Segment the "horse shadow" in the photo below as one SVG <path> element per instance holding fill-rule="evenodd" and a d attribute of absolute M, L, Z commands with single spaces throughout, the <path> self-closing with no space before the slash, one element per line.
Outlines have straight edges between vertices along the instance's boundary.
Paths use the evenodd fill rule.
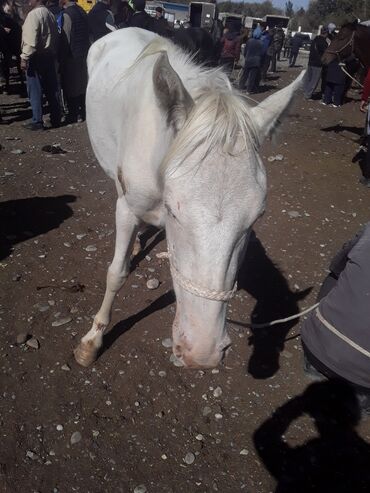
<path fill-rule="evenodd" d="M 330 380 L 310 384 L 303 393 L 288 401 L 280 407 L 254 432 L 253 439 L 256 451 L 267 469 L 277 482 L 275 493 L 319 493 L 332 491 L 338 493 L 347 493 L 351 491 L 358 493 L 370 491 L 370 445 L 358 435 L 355 428 L 361 418 L 361 414 L 356 396 L 352 386 L 342 380 Z M 293 446 L 289 445 L 289 427 L 302 416 L 309 416 L 313 420 L 317 433 L 301 445 Z M 292 433 L 297 434 L 297 429 Z"/>
<path fill-rule="evenodd" d="M 337 134 L 343 132 L 347 131 L 356 135 L 359 137 L 358 142 L 361 142 L 363 138 L 364 134 L 364 129 L 363 127 L 353 126 L 344 126 L 340 124 L 337 124 L 332 126 L 321 128 L 321 131 L 326 132 L 333 132 Z"/>
<path fill-rule="evenodd" d="M 238 287 L 246 291 L 257 300 L 251 316 L 252 323 L 259 324 L 286 317 L 299 312 L 298 301 L 304 299 L 311 291 L 311 287 L 303 291 L 297 292 L 291 291 L 287 281 L 277 266 L 271 261 L 258 237 L 252 232 L 246 253 L 238 274 Z M 253 350 L 247 365 L 248 372 L 256 379 L 265 379 L 274 375 L 280 369 L 279 360 L 280 354 L 283 350 L 287 334 L 297 322 L 297 319 L 265 328 L 251 328 L 251 335 L 248 341 Z M 237 322 L 236 325 L 244 325 Z"/>
<path fill-rule="evenodd" d="M 35 197 L 23 199 L 11 200 L 0 203 L 0 222 L 1 226 L 0 237 L 0 260 L 2 260 L 12 253 L 14 245 L 30 239 L 54 229 L 58 228 L 62 223 L 73 215 L 73 211 L 67 203 L 76 202 L 76 196 L 72 195 L 64 195 L 55 197 Z"/>
<path fill-rule="evenodd" d="M 154 313 L 167 307 L 175 302 L 175 293 L 171 290 L 162 295 L 151 303 L 141 311 L 115 324 L 109 332 L 104 335 L 102 347 L 99 353 L 98 357 L 111 347 L 115 341 L 139 322 Z"/>

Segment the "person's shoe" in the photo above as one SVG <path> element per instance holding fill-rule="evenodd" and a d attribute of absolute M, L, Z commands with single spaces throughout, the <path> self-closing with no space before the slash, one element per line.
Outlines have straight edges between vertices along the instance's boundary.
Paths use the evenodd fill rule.
<path fill-rule="evenodd" d="M 339 105 L 332 104 L 331 106 L 334 108 L 338 108 L 341 106 Z"/>
<path fill-rule="evenodd" d="M 370 178 L 367 178 L 363 177 L 359 179 L 359 183 L 360 183 L 365 186 L 369 188 L 370 188 Z"/>
<path fill-rule="evenodd" d="M 33 131 L 44 130 L 45 127 L 44 126 L 42 122 L 37 123 L 31 122 L 30 122 L 23 125 L 23 128 Z"/>
<path fill-rule="evenodd" d="M 326 101 L 321 101 L 320 104 L 327 106 L 330 104 L 325 102 Z"/>

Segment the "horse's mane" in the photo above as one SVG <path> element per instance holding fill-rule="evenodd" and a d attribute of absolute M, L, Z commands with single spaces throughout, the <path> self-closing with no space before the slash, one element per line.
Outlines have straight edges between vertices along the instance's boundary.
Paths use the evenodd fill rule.
<path fill-rule="evenodd" d="M 192 57 L 169 41 L 162 38 L 157 38 L 147 45 L 129 69 L 129 72 L 146 57 L 159 54 L 165 51 L 170 54 L 170 60 L 171 64 L 180 77 L 185 73 L 187 81 L 192 80 L 191 95 L 195 103 L 191 112 L 183 127 L 176 136 L 162 165 L 162 172 L 167 173 L 176 169 L 199 147 L 203 146 L 203 159 L 215 149 L 230 155 L 238 154 L 252 145 L 255 149 L 259 144 L 259 140 L 257 132 L 250 115 L 250 108 L 241 94 L 232 88 L 227 76 L 220 68 L 208 68 L 195 64 Z M 198 81 L 199 86 L 197 88 L 193 81 Z M 186 79 L 182 81 L 186 87 Z"/>

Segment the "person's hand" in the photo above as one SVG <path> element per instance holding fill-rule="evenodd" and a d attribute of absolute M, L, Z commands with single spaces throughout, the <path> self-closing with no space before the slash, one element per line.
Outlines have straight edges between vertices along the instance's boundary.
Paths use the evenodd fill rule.
<path fill-rule="evenodd" d="M 363 100 L 362 100 L 360 104 L 360 111 L 365 112 L 367 112 L 368 102 Z"/>
<path fill-rule="evenodd" d="M 5 32 L 9 34 L 11 31 L 11 29 L 6 27 L 4 27 Z"/>
<path fill-rule="evenodd" d="M 21 63 L 20 64 L 21 70 L 26 71 L 28 67 L 28 61 L 23 59 L 21 59 Z"/>

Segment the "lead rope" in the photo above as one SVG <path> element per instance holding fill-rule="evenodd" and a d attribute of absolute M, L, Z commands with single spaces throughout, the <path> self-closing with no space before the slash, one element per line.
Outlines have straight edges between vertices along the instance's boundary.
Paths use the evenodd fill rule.
<path fill-rule="evenodd" d="M 351 79 L 362 88 L 364 87 L 363 84 L 362 84 L 356 79 L 346 70 L 344 62 L 340 62 L 339 65 L 342 71 Z"/>

